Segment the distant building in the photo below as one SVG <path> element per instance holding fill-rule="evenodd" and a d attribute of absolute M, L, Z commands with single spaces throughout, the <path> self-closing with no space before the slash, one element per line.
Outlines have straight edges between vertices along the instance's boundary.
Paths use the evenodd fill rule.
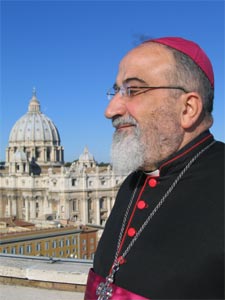
<path fill-rule="evenodd" d="M 0 218 L 16 217 L 23 220 L 37 224 L 58 221 L 71 222 L 75 225 L 88 224 L 104 225 L 113 206 L 118 189 L 124 178 L 124 176 L 115 175 L 110 165 L 102 166 L 98 166 L 95 160 L 86 147 L 78 160 L 72 163 L 70 167 L 66 167 L 64 163 L 64 150 L 61 144 L 59 132 L 54 123 L 46 116 L 41 111 L 39 102 L 34 91 L 28 107 L 27 113 L 20 118 L 15 124 L 12 129 L 9 138 L 9 142 L 6 152 L 6 163 L 0 167 Z"/>
<path fill-rule="evenodd" d="M 9 217 L 7 218 L 0 218 L 0 234 L 2 233 L 6 233 L 22 231 L 27 231 L 35 228 L 35 224 L 27 222 L 23 220 L 20 220 L 15 217 Z"/>
<path fill-rule="evenodd" d="M 15 254 L 33 256 L 41 256 L 65 258 L 93 259 L 97 244 L 97 230 L 86 226 L 75 227 L 73 226 L 68 226 L 61 228 L 45 228 L 47 229 L 39 228 L 40 229 L 34 228 L 27 230 L 23 230 L 20 228 L 28 226 L 25 224 L 19 224 L 23 227 L 16 227 L 14 231 L 10 230 L 4 232 L 2 226 L 5 220 L 0 220 L 1 227 L 0 228 L 0 253 Z M 11 221 L 8 227 L 12 226 Z"/>

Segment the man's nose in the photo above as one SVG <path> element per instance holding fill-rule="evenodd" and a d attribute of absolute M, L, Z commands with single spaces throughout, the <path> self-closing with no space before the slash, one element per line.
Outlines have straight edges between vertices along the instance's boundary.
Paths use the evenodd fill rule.
<path fill-rule="evenodd" d="M 112 98 L 107 107 L 105 111 L 105 117 L 111 119 L 114 117 L 119 115 L 122 116 L 126 113 L 127 110 L 125 100 L 124 102 L 123 96 L 122 96 L 118 93 Z"/>

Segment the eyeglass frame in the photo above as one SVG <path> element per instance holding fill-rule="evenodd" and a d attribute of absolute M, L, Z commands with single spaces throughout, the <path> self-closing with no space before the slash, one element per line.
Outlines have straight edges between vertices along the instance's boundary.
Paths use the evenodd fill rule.
<path fill-rule="evenodd" d="M 185 88 L 178 86 L 127 86 L 123 84 L 119 87 L 115 84 L 113 87 L 108 90 L 107 95 L 110 101 L 118 92 L 121 96 L 133 97 L 140 94 L 145 93 L 152 90 L 159 89 L 177 89 L 182 91 L 185 93 L 190 93 Z M 137 91 L 134 95 L 132 95 L 128 92 L 132 89 L 137 89 Z M 139 91 L 138 93 L 138 90 L 142 90 L 140 89 L 145 89 L 145 91 Z M 113 93 L 109 91 L 113 89 L 114 91 L 114 93 Z"/>

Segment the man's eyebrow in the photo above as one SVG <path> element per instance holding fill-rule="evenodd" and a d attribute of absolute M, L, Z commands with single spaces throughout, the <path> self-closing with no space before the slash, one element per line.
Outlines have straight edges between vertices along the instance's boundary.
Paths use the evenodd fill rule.
<path fill-rule="evenodd" d="M 125 81 L 124 79 L 124 83 L 129 83 L 131 81 L 136 81 L 141 83 L 145 83 L 146 85 L 146 81 L 140 78 L 136 77 L 129 77 L 131 78 L 127 78 Z"/>
<path fill-rule="evenodd" d="M 146 81 L 140 78 L 136 77 L 132 77 L 125 79 L 123 82 L 123 84 L 127 84 L 131 81 L 137 81 L 137 82 L 146 84 Z M 113 88 L 116 89 L 120 86 L 115 82 L 113 85 Z"/>

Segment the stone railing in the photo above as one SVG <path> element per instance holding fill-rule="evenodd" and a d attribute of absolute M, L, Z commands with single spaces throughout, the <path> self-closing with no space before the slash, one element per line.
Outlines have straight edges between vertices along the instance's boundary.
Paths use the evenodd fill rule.
<path fill-rule="evenodd" d="M 19 285 L 51 289 L 67 291 L 81 292 L 85 291 L 86 282 L 89 269 L 92 265 L 92 261 L 88 260 L 68 259 L 63 259 L 43 257 L 37 257 L 18 255 L 0 254 L 0 284 L 6 284 Z"/>

